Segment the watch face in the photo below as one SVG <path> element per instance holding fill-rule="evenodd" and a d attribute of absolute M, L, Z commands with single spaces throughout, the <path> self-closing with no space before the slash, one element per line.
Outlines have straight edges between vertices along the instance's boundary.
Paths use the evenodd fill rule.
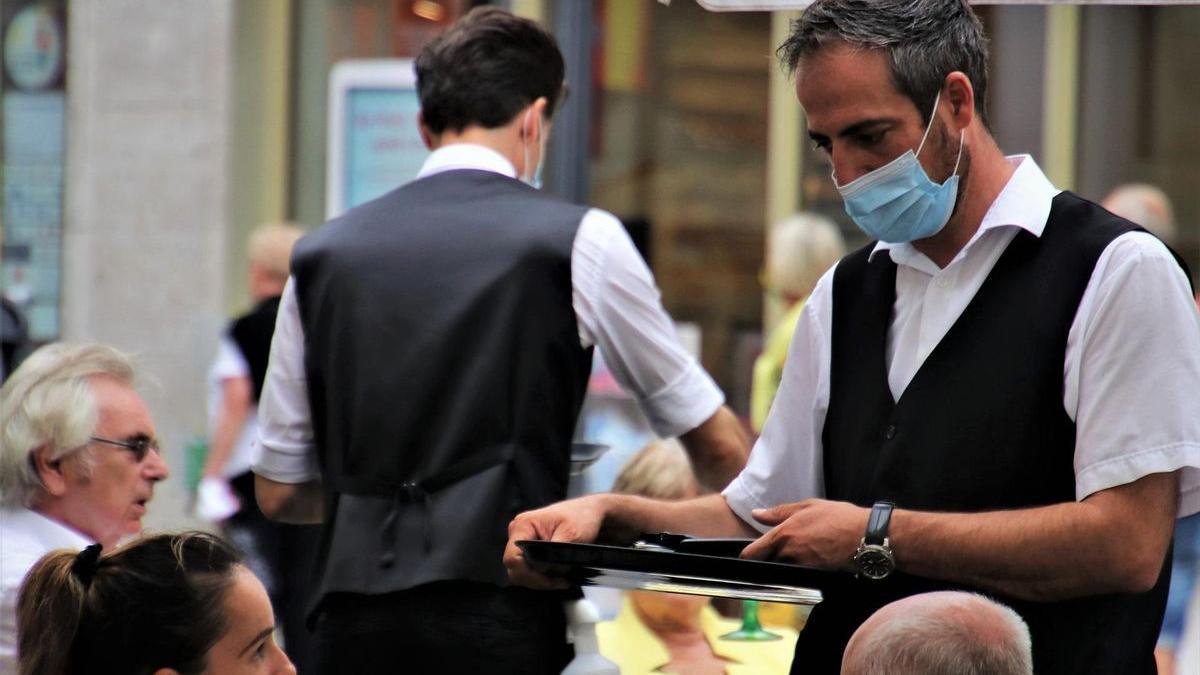
<path fill-rule="evenodd" d="M 893 571 L 895 564 L 892 554 L 886 549 L 877 545 L 867 545 L 855 556 L 861 574 L 872 579 L 882 579 L 886 577 Z"/>

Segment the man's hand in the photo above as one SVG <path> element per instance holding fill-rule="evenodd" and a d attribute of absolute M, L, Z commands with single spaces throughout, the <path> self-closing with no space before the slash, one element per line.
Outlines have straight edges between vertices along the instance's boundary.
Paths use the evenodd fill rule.
<path fill-rule="evenodd" d="M 222 478 L 216 478 L 205 476 L 198 484 L 194 514 L 199 518 L 208 522 L 217 523 L 228 519 L 239 511 L 241 507 L 240 501 L 228 482 Z"/>
<path fill-rule="evenodd" d="M 566 581 L 546 573 L 553 570 L 537 571 L 525 560 L 522 552 L 515 542 L 525 540 L 590 543 L 596 540 L 605 517 L 605 495 L 591 495 L 555 504 L 536 510 L 518 514 L 510 524 L 508 530 L 509 538 L 504 555 L 504 563 L 511 581 L 515 584 L 537 589 L 561 589 L 570 586 Z"/>
<path fill-rule="evenodd" d="M 1108 593 L 1141 593 L 1153 587 L 1159 576 L 1169 544 L 1177 508 L 1178 472 L 1146 475 L 1135 482 L 1096 492 L 1080 501 L 1022 509 L 968 513 L 923 512 L 897 508 L 892 515 L 888 536 L 897 552 L 897 562 L 904 573 L 970 586 L 1027 600 L 1045 602 Z M 826 569 L 854 570 L 851 558 L 865 532 L 869 509 L 842 502 L 813 499 L 752 512 L 756 520 L 775 527 L 741 552 L 744 558 L 773 560 Z"/>
<path fill-rule="evenodd" d="M 269 519 L 290 524 L 316 524 L 323 522 L 324 512 L 324 496 L 322 482 L 319 478 L 303 483 L 294 484 L 278 482 L 257 474 L 255 474 L 255 491 L 256 501 L 260 509 Z"/>
<path fill-rule="evenodd" d="M 773 508 L 756 510 L 751 513 L 757 521 L 774 527 L 746 548 L 740 555 L 744 558 L 777 561 L 824 569 L 854 571 L 852 558 L 864 534 L 870 510 L 849 503 L 815 499 L 808 499 L 800 502 L 779 505 Z"/>

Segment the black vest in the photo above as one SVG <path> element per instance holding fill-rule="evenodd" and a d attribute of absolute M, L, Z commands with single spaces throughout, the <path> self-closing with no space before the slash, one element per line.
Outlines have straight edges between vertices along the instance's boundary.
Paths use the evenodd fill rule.
<path fill-rule="evenodd" d="M 1075 501 L 1075 426 L 1063 407 L 1064 358 L 1069 331 L 1099 255 L 1114 239 L 1136 227 L 1065 191 L 1055 198 L 1041 238 L 1022 230 L 1010 243 L 968 306 L 922 365 L 898 401 L 891 399 L 884 350 L 895 298 L 896 265 L 886 253 L 869 260 L 870 246 L 843 259 L 834 274 L 830 404 L 823 433 L 826 497 L 867 506 L 878 500 L 892 500 L 901 508 L 930 511 L 981 512 Z M 1150 593 L 1095 596 L 1062 602 L 1036 603 L 998 597 L 1019 612 L 1031 628 L 1036 672 L 1057 675 L 1076 673 L 1132 675 L 1155 672 L 1152 653 L 1162 619 L 1169 576 L 1167 564 Z M 898 574 L 881 583 L 853 579 L 826 593 L 827 602 L 815 608 L 798 646 L 796 657 L 816 673 L 836 673 L 847 638 L 874 610 L 895 599 L 923 591 L 951 588 L 945 583 Z"/>
<path fill-rule="evenodd" d="M 280 298 L 276 296 L 262 300 L 250 312 L 234 320 L 231 324 L 228 332 L 247 362 L 253 387 L 253 399 L 256 405 L 261 396 L 270 354 L 270 345 L 272 340 Z"/>
<path fill-rule="evenodd" d="M 570 444 L 590 369 L 590 351 L 581 347 L 572 303 L 571 250 L 585 208 L 567 204 L 512 179 L 487 171 L 455 170 L 414 181 L 319 228 L 298 243 L 291 263 L 305 339 L 306 371 L 314 438 L 328 498 L 317 602 L 329 592 L 385 593 L 445 579 L 507 584 L 502 558 L 508 523 L 517 513 L 566 498 Z"/>

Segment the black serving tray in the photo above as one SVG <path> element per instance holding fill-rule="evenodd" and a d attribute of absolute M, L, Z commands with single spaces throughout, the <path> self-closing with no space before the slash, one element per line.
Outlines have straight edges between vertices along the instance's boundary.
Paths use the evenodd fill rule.
<path fill-rule="evenodd" d="M 654 543 L 651 549 L 589 544 L 522 540 L 517 542 L 527 559 L 537 567 L 549 567 L 556 573 L 582 585 L 599 585 L 630 589 L 662 591 L 808 605 L 818 604 L 823 598 L 821 587 L 841 580 L 845 574 L 780 563 L 748 560 L 722 555 L 708 555 L 672 551 Z M 720 548 L 740 550 L 750 540 L 721 540 Z"/>

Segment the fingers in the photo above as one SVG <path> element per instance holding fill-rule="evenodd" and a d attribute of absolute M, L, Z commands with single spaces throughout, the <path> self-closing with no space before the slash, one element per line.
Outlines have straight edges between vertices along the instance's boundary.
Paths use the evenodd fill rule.
<path fill-rule="evenodd" d="M 555 590 L 568 588 L 570 585 L 566 580 L 545 574 L 531 566 L 513 540 L 510 540 L 504 554 L 504 564 L 510 580 L 514 584 L 540 590 Z"/>
<path fill-rule="evenodd" d="M 752 509 L 751 514 L 754 519 L 764 524 L 773 526 L 781 523 L 802 507 L 802 503 L 787 503 L 764 509 Z"/>
<path fill-rule="evenodd" d="M 527 560 L 516 542 L 526 540 L 570 541 L 570 528 L 558 527 L 559 523 L 553 522 L 540 523 L 536 517 L 524 513 L 518 515 L 509 525 L 509 539 L 504 552 L 503 562 L 510 579 L 514 584 L 542 590 L 566 589 L 571 585 L 566 580 L 553 576 L 535 568 L 531 562 Z"/>
<path fill-rule="evenodd" d="M 524 540 L 540 540 L 545 538 L 539 533 L 536 521 L 521 514 L 509 524 L 509 539 L 504 552 L 503 563 L 513 584 L 544 590 L 568 588 L 569 584 L 564 580 L 550 576 L 534 568 L 526 558 L 516 542 Z"/>
<path fill-rule="evenodd" d="M 757 539 L 740 552 L 739 557 L 744 559 L 763 560 L 768 560 L 774 557 L 776 547 L 778 546 L 778 538 L 773 530 Z"/>

